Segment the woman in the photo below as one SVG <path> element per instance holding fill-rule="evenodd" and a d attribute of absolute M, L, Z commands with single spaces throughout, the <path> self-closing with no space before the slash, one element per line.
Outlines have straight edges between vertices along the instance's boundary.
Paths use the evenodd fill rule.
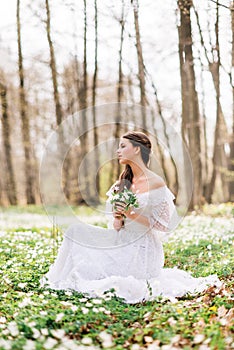
<path fill-rule="evenodd" d="M 115 183 L 107 193 L 110 198 L 107 202 L 107 208 L 110 207 L 112 212 L 112 228 L 106 229 L 80 223 L 70 226 L 64 235 L 64 239 L 55 262 L 50 268 L 48 273 L 41 280 L 41 287 L 46 285 L 55 289 L 73 289 L 93 297 L 103 297 L 106 291 L 114 288 L 116 295 L 124 299 L 128 303 L 134 303 L 146 300 L 152 300 L 159 295 L 174 299 L 185 294 L 205 290 L 209 284 L 221 284 L 216 275 L 209 276 L 205 278 L 194 278 L 187 272 L 177 269 L 163 268 L 164 260 L 162 241 L 172 229 L 178 216 L 173 201 L 175 197 L 165 184 L 162 178 L 151 171 L 148 166 L 151 150 L 151 142 L 145 133 L 130 131 L 121 137 L 117 153 L 120 164 L 125 165 L 125 169 L 120 176 L 119 181 Z M 118 202 L 113 205 L 109 204 L 114 193 L 121 193 L 126 187 L 135 194 L 139 207 L 127 209 L 125 201 Z"/>

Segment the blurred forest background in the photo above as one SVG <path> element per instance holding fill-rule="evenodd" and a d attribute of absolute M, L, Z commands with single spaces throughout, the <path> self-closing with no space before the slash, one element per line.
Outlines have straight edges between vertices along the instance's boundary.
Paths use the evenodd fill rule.
<path fill-rule="evenodd" d="M 168 185 L 176 193 L 180 184 L 172 153 L 173 142 L 170 142 L 170 131 L 167 126 L 171 125 L 181 137 L 187 147 L 192 163 L 194 189 L 190 207 L 200 206 L 205 203 L 220 202 L 229 202 L 234 200 L 234 44 L 234 1 L 224 0 L 170 0 L 158 1 L 125 0 L 115 1 L 85 0 L 81 1 L 65 0 L 43 0 L 29 1 L 12 0 L 2 5 L 0 31 L 0 133 L 1 137 L 0 148 L 1 175 L 0 180 L 0 206 L 22 204 L 40 204 L 39 172 L 41 156 L 49 135 L 67 118 L 89 108 L 89 118 L 86 112 L 81 113 L 81 128 L 85 130 L 88 122 L 92 121 L 92 127 L 86 132 L 70 147 L 63 165 L 63 189 L 70 204 L 78 205 L 84 202 L 77 182 L 77 170 L 85 154 L 109 138 L 117 138 L 130 127 L 138 126 L 134 121 L 134 106 L 138 105 L 144 107 L 136 112 L 142 130 L 157 135 L 158 125 L 162 126 L 166 150 L 159 141 L 154 151 Z M 98 192 L 102 195 L 116 179 L 120 171 L 117 159 L 113 159 L 103 167 L 100 152 L 95 153 L 96 167 L 101 169 L 95 179 Z M 113 117 L 116 123 L 110 127 L 97 127 L 100 115 L 93 106 L 113 104 L 118 103 Z M 88 167 L 84 169 L 87 189 L 93 180 Z M 121 108 L 121 103 L 128 103 L 129 109 Z M 184 162 L 184 178 L 186 183 L 186 162 Z M 54 172 L 52 167 L 48 172 Z"/>

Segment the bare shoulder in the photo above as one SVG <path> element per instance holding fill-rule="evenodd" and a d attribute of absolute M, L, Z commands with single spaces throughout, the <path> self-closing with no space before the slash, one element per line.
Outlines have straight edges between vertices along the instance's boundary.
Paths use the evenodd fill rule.
<path fill-rule="evenodd" d="M 166 185 L 165 182 L 162 177 L 158 175 L 151 171 L 148 174 L 149 188 L 150 190 L 160 188 L 158 187 L 162 187 Z"/>

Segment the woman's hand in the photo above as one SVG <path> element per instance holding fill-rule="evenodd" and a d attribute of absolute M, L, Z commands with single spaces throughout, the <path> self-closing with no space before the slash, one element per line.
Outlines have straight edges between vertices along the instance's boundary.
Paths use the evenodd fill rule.
<path fill-rule="evenodd" d="M 119 231 L 124 225 L 124 222 L 122 218 L 120 219 L 115 218 L 113 225 L 115 230 Z"/>
<path fill-rule="evenodd" d="M 120 219 L 124 217 L 126 210 L 125 212 L 126 204 L 123 202 L 116 202 L 113 209 L 113 215 L 116 219 Z"/>

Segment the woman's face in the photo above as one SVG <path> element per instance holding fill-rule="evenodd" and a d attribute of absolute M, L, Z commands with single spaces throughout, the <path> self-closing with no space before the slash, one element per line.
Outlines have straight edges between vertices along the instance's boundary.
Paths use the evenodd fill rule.
<path fill-rule="evenodd" d="M 136 152 L 137 148 L 133 146 L 131 142 L 127 139 L 123 138 L 120 139 L 119 147 L 117 151 L 117 153 L 120 165 L 121 164 L 127 164 L 136 157 Z"/>

